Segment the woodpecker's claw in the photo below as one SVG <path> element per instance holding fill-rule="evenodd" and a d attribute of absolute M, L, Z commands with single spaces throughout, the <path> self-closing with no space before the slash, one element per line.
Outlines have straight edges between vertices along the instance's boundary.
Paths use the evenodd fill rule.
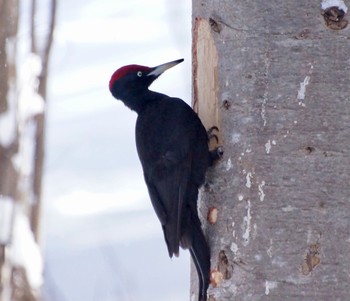
<path fill-rule="evenodd" d="M 209 165 L 211 165 L 216 161 L 222 158 L 224 153 L 223 147 L 221 146 L 218 147 L 210 151 L 211 164 Z"/>
<path fill-rule="evenodd" d="M 217 126 L 213 126 L 207 130 L 208 141 L 209 141 L 214 138 L 216 141 L 217 144 L 219 141 L 218 137 L 217 135 L 212 133 L 214 130 L 219 131 L 218 127 Z"/>
<path fill-rule="evenodd" d="M 214 163 L 216 161 L 222 158 L 224 152 L 222 147 L 220 146 L 210 151 L 210 165 L 211 167 Z M 217 135 L 212 133 L 215 131 L 219 132 L 219 128 L 216 126 L 212 126 L 207 130 L 208 142 L 210 142 L 210 140 L 214 138 L 215 139 L 217 144 L 219 143 L 219 140 Z"/>
<path fill-rule="evenodd" d="M 207 130 L 207 134 L 210 135 L 214 130 L 219 131 L 218 127 L 217 126 L 213 126 L 211 127 Z"/>

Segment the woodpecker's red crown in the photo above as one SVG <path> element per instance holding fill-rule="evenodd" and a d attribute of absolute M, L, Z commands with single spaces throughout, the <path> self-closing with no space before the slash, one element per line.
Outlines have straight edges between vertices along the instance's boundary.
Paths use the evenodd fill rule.
<path fill-rule="evenodd" d="M 116 70 L 113 74 L 110 80 L 109 85 L 110 90 L 111 90 L 114 83 L 121 78 L 130 73 L 135 73 L 139 71 L 148 73 L 149 72 L 153 69 L 152 68 L 145 66 L 138 65 L 134 64 L 130 65 L 124 66 Z"/>
<path fill-rule="evenodd" d="M 148 84 L 149 85 L 165 71 L 174 66 L 184 61 L 184 59 L 178 59 L 180 60 L 173 61 L 154 67 L 149 67 L 138 65 L 132 64 L 134 65 L 129 65 L 122 67 L 115 71 L 111 78 L 109 84 L 109 88 L 111 92 L 113 90 L 112 89 L 115 83 L 119 80 L 125 76 L 133 73 L 139 77 L 143 77 L 144 74 L 152 80 L 148 81 L 147 80 Z"/>

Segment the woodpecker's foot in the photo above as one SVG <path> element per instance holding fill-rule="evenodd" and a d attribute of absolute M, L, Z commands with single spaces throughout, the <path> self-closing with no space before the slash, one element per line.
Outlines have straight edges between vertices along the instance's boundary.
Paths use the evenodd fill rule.
<path fill-rule="evenodd" d="M 214 126 L 213 126 L 207 130 L 208 141 L 209 141 L 214 138 L 216 141 L 217 144 L 219 141 L 218 136 L 212 132 L 214 131 L 214 130 L 218 132 L 219 132 L 219 131 L 218 127 Z"/>
<path fill-rule="evenodd" d="M 212 166 L 213 165 L 215 161 L 219 160 L 223 157 L 224 151 L 222 146 L 220 146 L 210 151 L 210 166 Z"/>

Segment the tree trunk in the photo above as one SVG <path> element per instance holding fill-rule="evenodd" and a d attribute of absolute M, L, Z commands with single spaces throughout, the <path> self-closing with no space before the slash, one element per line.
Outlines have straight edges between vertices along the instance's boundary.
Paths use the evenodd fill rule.
<path fill-rule="evenodd" d="M 34 301 L 40 299 L 40 289 L 42 274 L 42 261 L 38 244 L 42 172 L 44 155 L 45 103 L 49 56 L 52 43 L 56 6 L 56 0 L 51 0 L 51 10 L 48 14 L 48 28 L 44 43 L 39 43 L 42 47 L 38 48 L 35 22 L 37 9 L 36 0 L 32 0 L 32 8 L 30 22 L 31 31 L 29 36 L 22 35 L 20 41 L 24 44 L 23 40 L 30 41 L 31 49 L 24 59 L 24 63 L 20 65 L 15 61 L 18 57 L 17 48 L 18 43 L 17 36 L 19 5 L 19 0 L 0 0 L 0 301 Z M 26 10 L 20 11 L 25 14 Z"/>
<path fill-rule="evenodd" d="M 243 1 L 193 0 L 193 87 L 194 103 L 202 120 L 209 120 L 205 126 L 218 124 L 225 153 L 223 158 L 210 172 L 201 195 L 200 210 L 203 217 L 203 224 L 211 249 L 211 285 L 208 293 L 210 301 L 255 300 L 348 300 L 350 289 L 350 204 L 349 196 L 350 170 L 349 144 L 350 138 L 350 69 L 349 50 L 350 30 L 347 26 L 346 8 L 343 1 L 275 1 L 251 0 Z M 197 276 L 192 272 L 192 295 L 197 293 Z M 339 6 L 329 8 L 326 3 Z"/>

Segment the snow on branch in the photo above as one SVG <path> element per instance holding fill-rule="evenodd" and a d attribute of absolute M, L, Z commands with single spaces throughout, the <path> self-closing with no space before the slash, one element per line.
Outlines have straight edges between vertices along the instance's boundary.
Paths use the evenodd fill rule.
<path fill-rule="evenodd" d="M 43 282 L 43 261 L 39 245 L 35 241 L 33 233 L 31 230 L 29 221 L 27 216 L 26 216 L 20 211 L 16 213 L 14 222 L 12 243 L 10 249 L 9 255 L 13 264 L 18 267 L 22 267 L 25 269 L 27 278 L 31 288 L 35 290 L 40 288 Z"/>

